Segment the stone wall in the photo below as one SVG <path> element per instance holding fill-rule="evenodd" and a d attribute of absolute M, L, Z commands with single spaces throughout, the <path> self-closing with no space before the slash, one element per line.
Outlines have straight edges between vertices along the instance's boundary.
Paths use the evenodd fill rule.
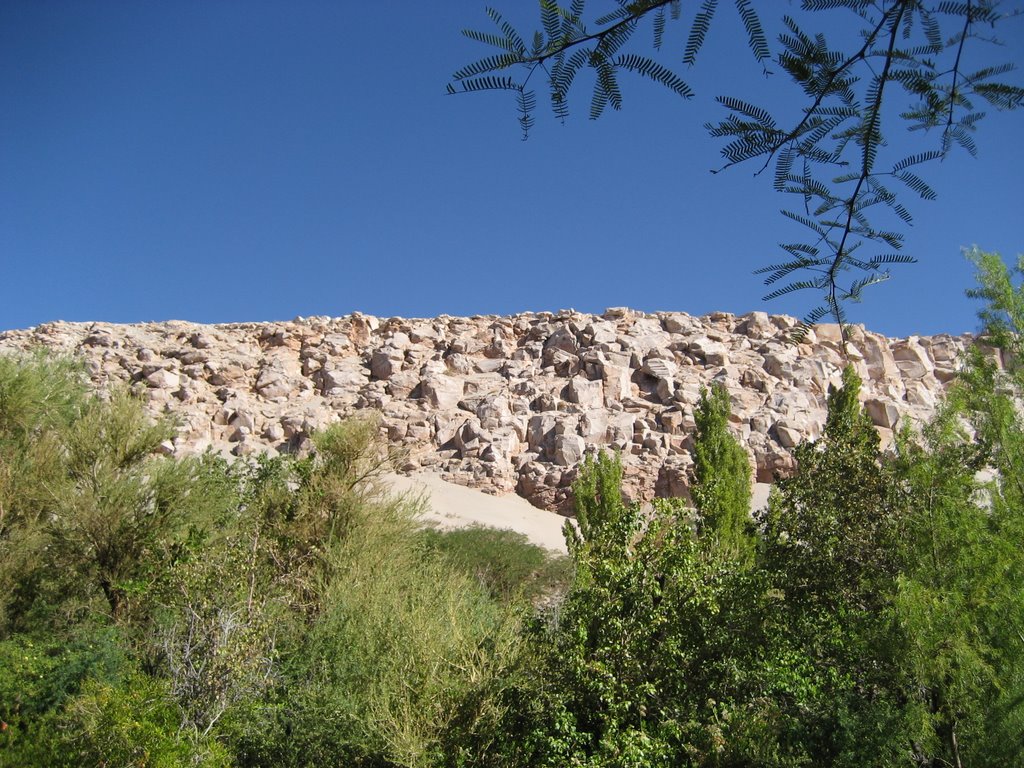
<path fill-rule="evenodd" d="M 720 381 L 731 394 L 734 431 L 748 449 L 759 482 L 792 469 L 791 449 L 800 441 L 820 435 L 829 385 L 837 384 L 846 358 L 855 364 L 863 380 L 866 409 L 886 442 L 905 420 L 921 421 L 932 411 L 971 336 L 933 336 L 891 340 L 855 326 L 844 350 L 837 326 L 819 325 L 800 346 L 787 341 L 795 319 L 756 312 L 739 317 L 719 312 L 700 318 L 681 313 L 648 314 L 612 308 L 601 315 L 562 312 L 464 318 L 384 319 L 356 314 L 340 318 L 310 317 L 287 322 L 204 325 L 176 321 L 133 325 L 58 322 L 0 334 L 0 352 L 42 346 L 81 356 L 96 387 L 124 381 L 145 396 L 151 411 L 175 413 L 180 423 L 177 437 L 164 448 L 176 454 L 212 449 L 242 456 L 257 451 L 303 451 L 313 430 L 362 409 L 378 409 L 390 442 L 408 449 L 407 471 L 427 468 L 451 481 L 500 494 L 514 490 L 539 507 L 564 511 L 576 465 L 587 452 L 612 447 L 623 455 L 628 491 L 637 499 L 686 493 L 696 405 L 702 387 Z"/>

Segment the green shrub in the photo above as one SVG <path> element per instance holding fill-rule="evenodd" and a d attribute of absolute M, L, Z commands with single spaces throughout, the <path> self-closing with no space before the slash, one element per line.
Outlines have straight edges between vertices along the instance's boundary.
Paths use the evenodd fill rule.
<path fill-rule="evenodd" d="M 567 557 L 553 553 L 529 542 L 526 535 L 509 530 L 474 526 L 467 528 L 448 530 L 426 529 L 418 535 L 428 551 L 441 554 L 460 571 L 474 578 L 494 598 L 506 604 L 520 597 L 530 601 L 559 594 L 566 588 L 571 578 L 571 562 Z"/>
<path fill-rule="evenodd" d="M 55 765 L 67 750 L 60 737 L 63 732 L 58 716 L 91 680 L 115 683 L 120 680 L 128 664 L 117 632 L 108 628 L 81 628 L 76 636 L 64 639 L 53 636 L 32 637 L 20 634 L 0 643 L 0 720 L 8 725 L 0 737 L 0 765 Z"/>
<path fill-rule="evenodd" d="M 710 390 L 702 390 L 699 402 L 694 414 L 697 428 L 693 453 L 694 465 L 694 482 L 690 491 L 701 517 L 701 534 L 714 538 L 721 553 L 744 564 L 752 562 L 755 545 L 750 514 L 751 498 L 751 471 L 746 451 L 729 430 L 730 402 L 728 392 L 722 384 L 714 384 Z"/>
<path fill-rule="evenodd" d="M 403 501 L 394 501 L 372 510 L 372 516 L 352 523 L 347 536 L 331 552 L 332 575 L 323 595 L 323 612 L 311 635 L 310 658 L 315 660 L 317 717 L 336 723 L 348 746 L 348 759 L 370 765 L 378 761 L 401 766 L 421 766 L 437 762 L 443 735 L 462 699 L 487 682 L 515 648 L 514 623 L 473 579 L 457 570 L 444 558 L 426 553 L 418 545 L 413 510 Z"/>
<path fill-rule="evenodd" d="M 230 757 L 221 745 L 210 739 L 181 728 L 181 714 L 161 681 L 142 674 L 136 674 L 126 679 L 122 685 L 111 685 L 93 681 L 86 683 L 81 694 L 71 701 L 58 722 L 62 730 L 63 752 L 77 765 L 114 765 L 126 768 L 178 768 L 185 765 L 202 766 L 206 768 L 227 768 L 231 763 Z"/>

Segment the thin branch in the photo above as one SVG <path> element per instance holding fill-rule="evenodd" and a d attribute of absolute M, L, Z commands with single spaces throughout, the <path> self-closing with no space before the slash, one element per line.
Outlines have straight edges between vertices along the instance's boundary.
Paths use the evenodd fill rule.
<path fill-rule="evenodd" d="M 948 136 L 952 128 L 956 99 L 957 82 L 959 78 L 960 60 L 970 27 L 973 22 L 973 0 L 968 0 L 964 26 L 960 38 L 956 57 L 952 69 L 952 85 L 950 93 L 950 102 L 947 123 L 943 133 L 943 149 L 945 155 L 949 145 Z"/>
<path fill-rule="evenodd" d="M 852 231 L 853 219 L 857 201 L 864 183 L 871 174 L 870 157 L 874 131 L 869 129 L 865 136 L 862 157 L 861 173 L 853 193 L 846 203 L 847 213 L 844 230 L 828 275 L 829 279 L 829 304 L 835 317 L 838 304 L 837 289 L 837 277 L 844 260 L 846 243 Z M 872 126 L 881 121 L 881 104 L 891 65 L 897 37 L 905 6 L 901 3 L 897 6 L 898 12 L 891 25 L 889 42 L 886 57 L 873 104 L 868 112 Z M 836 318 L 844 345 L 847 340 L 846 331 L 838 317 Z"/>
<path fill-rule="evenodd" d="M 564 52 L 576 46 L 597 40 L 599 45 L 610 34 L 641 19 L 654 10 L 670 5 L 675 0 L 660 0 L 638 11 L 634 11 L 619 21 L 603 30 L 577 38 L 567 39 L 563 38 L 560 44 L 536 56 L 523 57 L 521 64 L 539 64 Z"/>
<path fill-rule="evenodd" d="M 766 169 L 779 150 L 786 144 L 798 137 L 809 121 L 817 112 L 838 77 L 857 62 L 865 60 L 870 49 L 888 20 L 890 13 L 897 9 L 901 17 L 903 10 L 903 4 L 899 3 L 883 13 L 881 20 L 866 38 L 864 44 L 859 51 L 845 61 L 836 69 L 832 72 L 810 108 L 806 110 L 805 114 L 798 124 L 781 139 L 773 145 L 765 160 L 764 165 L 753 175 L 758 176 Z M 718 173 L 744 161 L 740 160 L 728 163 L 711 173 Z"/>

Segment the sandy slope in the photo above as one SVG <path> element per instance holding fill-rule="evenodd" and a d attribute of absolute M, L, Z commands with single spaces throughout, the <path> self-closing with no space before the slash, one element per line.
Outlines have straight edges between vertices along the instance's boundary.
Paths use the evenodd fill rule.
<path fill-rule="evenodd" d="M 540 546 L 562 553 L 567 552 L 561 528 L 567 519 L 557 514 L 537 509 L 515 494 L 498 497 L 476 490 L 449 483 L 432 474 L 420 473 L 411 477 L 391 475 L 389 479 L 397 491 L 427 495 L 428 501 L 425 518 L 445 529 L 469 526 L 476 524 L 512 530 L 525 534 L 530 541 Z"/>
<path fill-rule="evenodd" d="M 409 477 L 391 474 L 388 479 L 397 491 L 424 495 L 428 498 L 424 518 L 446 529 L 469 526 L 474 524 L 513 530 L 525 534 L 530 541 L 547 549 L 564 553 L 566 549 L 562 529 L 567 518 L 538 509 L 516 495 L 498 497 L 473 489 L 449 483 L 432 474 L 420 473 Z M 756 483 L 753 498 L 753 508 L 760 508 L 766 503 L 769 485 Z"/>

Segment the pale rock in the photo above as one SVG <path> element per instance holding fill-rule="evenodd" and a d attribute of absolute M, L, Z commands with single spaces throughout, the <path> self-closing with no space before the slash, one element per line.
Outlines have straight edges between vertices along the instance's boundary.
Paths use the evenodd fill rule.
<path fill-rule="evenodd" d="M 542 413 L 534 416 L 529 420 L 527 428 L 527 443 L 530 450 L 540 454 L 544 454 L 555 437 L 555 429 L 559 422 L 556 414 Z"/>
<path fill-rule="evenodd" d="M 472 361 L 473 371 L 479 373 L 496 373 L 500 371 L 505 367 L 506 363 L 505 358 L 490 358 L 486 357 L 476 359 Z"/>
<path fill-rule="evenodd" d="M 321 389 L 326 396 L 349 389 L 358 389 L 369 382 L 365 372 L 346 361 L 344 367 L 329 368 L 319 371 L 319 378 Z"/>
<path fill-rule="evenodd" d="M 912 380 L 906 382 L 905 387 L 906 391 L 905 398 L 908 403 L 914 406 L 930 410 L 934 409 L 937 404 L 937 399 L 933 390 L 926 385 L 920 380 Z"/>
<path fill-rule="evenodd" d="M 616 319 L 622 319 L 631 317 L 635 313 L 630 308 L 624 307 L 612 307 L 610 308 L 606 308 L 602 316 L 605 319 L 611 320 Z"/>
<path fill-rule="evenodd" d="M 660 402 L 665 403 L 670 402 L 675 392 L 675 384 L 674 377 L 677 367 L 674 362 L 662 358 L 648 357 L 640 371 L 654 380 L 654 391 Z"/>
<path fill-rule="evenodd" d="M 763 369 L 751 367 L 743 370 L 740 374 L 739 381 L 742 386 L 763 393 L 770 393 L 772 389 L 772 378 Z"/>
<path fill-rule="evenodd" d="M 268 368 L 264 368 L 258 376 L 255 384 L 255 388 L 259 394 L 268 399 L 285 398 L 297 388 L 282 372 Z"/>
<path fill-rule="evenodd" d="M 445 356 L 445 363 L 447 367 L 447 374 L 457 378 L 462 377 L 466 377 L 475 371 L 475 364 L 473 358 L 461 353 L 451 353 Z"/>
<path fill-rule="evenodd" d="M 874 425 L 891 430 L 897 425 L 900 415 L 898 408 L 890 401 L 873 398 L 869 398 L 864 403 L 865 410 Z"/>
<path fill-rule="evenodd" d="M 580 418 L 578 430 L 587 444 L 599 445 L 608 443 L 609 421 L 609 413 L 602 409 L 595 409 L 585 412 Z"/>
<path fill-rule="evenodd" d="M 284 434 L 284 438 L 288 440 L 304 435 L 306 426 L 305 417 L 301 414 L 289 414 L 281 417 L 279 422 Z"/>
<path fill-rule="evenodd" d="M 831 345 L 840 348 L 844 342 L 841 326 L 834 323 L 819 323 L 814 326 L 814 332 L 818 343 Z"/>
<path fill-rule="evenodd" d="M 157 389 L 176 389 L 181 385 L 180 374 L 163 368 L 161 368 L 144 377 L 150 386 Z"/>
<path fill-rule="evenodd" d="M 613 444 L 620 443 L 627 443 L 632 440 L 637 419 L 637 414 L 625 411 L 611 414 L 608 416 L 608 435 L 610 440 Z"/>
<path fill-rule="evenodd" d="M 184 404 L 190 403 L 197 399 L 196 391 L 188 387 L 184 386 L 172 393 L 177 400 Z"/>
<path fill-rule="evenodd" d="M 379 380 L 386 380 L 396 373 L 401 371 L 404 360 L 404 354 L 401 350 L 393 348 L 385 348 L 376 350 L 372 353 L 370 361 L 370 369 L 372 377 Z"/>
<path fill-rule="evenodd" d="M 731 406 L 731 420 L 736 423 L 745 422 L 763 405 L 765 397 L 758 392 L 745 389 L 729 388 L 728 392 Z"/>
<path fill-rule="evenodd" d="M 370 343 L 373 333 L 379 326 L 379 321 L 376 317 L 370 316 L 365 316 L 358 312 L 356 312 L 349 316 L 349 337 L 352 342 L 360 346 L 364 346 Z"/>
<path fill-rule="evenodd" d="M 650 357 L 644 363 L 641 369 L 642 372 L 656 379 L 672 379 L 675 375 L 677 368 L 674 362 L 666 359 Z"/>
<path fill-rule="evenodd" d="M 719 342 L 712 340 L 706 336 L 698 336 L 690 341 L 688 347 L 688 351 L 702 360 L 709 366 L 721 366 L 727 364 L 728 360 L 728 354 L 725 345 Z"/>
<path fill-rule="evenodd" d="M 479 454 L 483 444 L 490 442 L 490 435 L 481 429 L 479 424 L 471 419 L 467 419 L 454 435 L 453 441 L 460 454 L 463 458 Z"/>
<path fill-rule="evenodd" d="M 675 392 L 675 383 L 673 379 L 665 378 L 661 378 L 657 380 L 655 392 L 660 402 L 666 404 L 672 402 Z"/>
<path fill-rule="evenodd" d="M 915 337 L 911 337 L 910 339 L 900 342 L 893 346 L 892 353 L 896 366 L 906 379 L 920 379 L 931 373 L 934 367 L 926 351 L 917 341 Z"/>
<path fill-rule="evenodd" d="M 581 417 L 581 414 L 572 413 L 559 413 L 554 429 L 554 435 L 565 434 L 578 434 L 578 428 Z"/>
<path fill-rule="evenodd" d="M 601 381 L 591 381 L 582 376 L 575 376 L 570 381 L 566 388 L 567 397 L 568 401 L 579 405 L 585 408 L 598 408 L 604 405 L 604 393 Z"/>
<path fill-rule="evenodd" d="M 269 423 L 262 433 L 263 438 L 273 443 L 279 442 L 285 439 L 285 433 L 283 428 L 280 423 Z"/>
<path fill-rule="evenodd" d="M 600 321 L 590 323 L 584 330 L 584 335 L 589 338 L 590 345 L 612 344 L 617 341 L 618 332 L 615 323 Z"/>
<path fill-rule="evenodd" d="M 511 411 L 508 398 L 504 395 L 491 395 L 482 399 L 477 405 L 475 411 L 483 426 L 488 429 L 495 429 L 504 424 L 511 418 Z"/>
<path fill-rule="evenodd" d="M 568 326 L 562 325 L 545 340 L 544 347 L 545 352 L 552 350 L 561 350 L 575 355 L 580 350 L 576 336 Z"/>
<path fill-rule="evenodd" d="M 412 393 L 420 384 L 420 376 L 416 371 L 409 370 L 396 373 L 388 378 L 386 386 L 386 392 L 394 398 L 401 399 L 405 399 L 411 397 Z"/>
<path fill-rule="evenodd" d="M 671 334 L 683 334 L 693 332 L 699 325 L 693 317 L 684 313 L 671 313 L 662 317 L 662 326 L 664 330 Z"/>
<path fill-rule="evenodd" d="M 189 342 L 194 348 L 206 350 L 215 346 L 216 342 L 212 336 L 203 332 L 197 332 L 190 335 Z"/>
<path fill-rule="evenodd" d="M 223 454 L 249 454 L 282 446 L 301 454 L 312 449 L 311 434 L 331 422 L 370 407 L 381 409 L 381 427 L 393 444 L 409 450 L 401 470 L 441 471 L 449 479 L 500 493 L 516 487 L 536 504 L 568 512 L 571 508 L 570 486 L 585 446 L 614 448 L 624 457 L 625 489 L 638 502 L 683 487 L 693 445 L 694 411 L 701 389 L 715 383 L 727 387 L 732 405 L 732 428 L 750 453 L 760 480 L 793 471 L 792 445 L 818 436 L 826 415 L 826 393 L 849 361 L 864 379 L 863 392 L 883 440 L 904 422 L 921 425 L 941 399 L 943 384 L 952 380 L 969 337 L 936 336 L 893 341 L 850 325 L 845 349 L 832 326 L 819 326 L 813 342 L 794 346 L 786 338 L 796 319 L 753 312 L 740 318 L 722 312 L 695 319 L 682 313 L 647 314 L 624 310 L 601 317 L 574 312 L 526 313 L 506 318 L 377 319 L 357 314 L 341 318 L 314 317 L 287 322 L 204 326 L 190 323 L 108 324 L 50 323 L 29 330 L 0 332 L 0 353 L 44 346 L 79 355 L 95 386 L 104 388 L 123 382 L 143 396 L 152 415 L 172 412 L 180 425 L 172 447 L 175 456 L 210 448 Z"/>
<path fill-rule="evenodd" d="M 431 428 L 429 423 L 425 420 L 420 420 L 416 421 L 412 420 L 407 423 L 406 437 L 411 441 L 416 442 L 425 442 L 431 439 Z"/>
<path fill-rule="evenodd" d="M 485 346 L 484 342 L 479 339 L 473 338 L 458 337 L 450 340 L 448 348 L 451 353 L 467 356 L 473 356 L 482 353 Z"/>
<path fill-rule="evenodd" d="M 659 421 L 661 426 L 665 432 L 671 435 L 680 434 L 684 419 L 684 414 L 682 411 L 673 409 L 662 412 L 659 416 Z"/>
<path fill-rule="evenodd" d="M 605 405 L 609 406 L 613 403 L 618 403 L 632 395 L 631 369 L 625 366 L 607 363 L 602 366 L 602 378 L 604 385 Z"/>
<path fill-rule="evenodd" d="M 543 364 L 545 368 L 552 367 L 557 375 L 566 377 L 570 377 L 576 374 L 580 370 L 581 365 L 579 356 L 575 353 L 558 348 L 550 348 L 543 351 Z"/>
<path fill-rule="evenodd" d="M 255 428 L 255 417 L 249 410 L 239 409 L 232 412 L 226 423 L 231 426 L 247 430 L 247 433 L 251 433 Z"/>
<path fill-rule="evenodd" d="M 791 382 L 794 363 L 797 357 L 796 352 L 791 346 L 786 348 L 767 353 L 763 357 L 763 368 L 772 378 Z"/>
<path fill-rule="evenodd" d="M 624 349 L 632 351 L 641 359 L 645 357 L 652 351 L 667 349 L 671 342 L 671 336 L 667 333 L 657 330 L 656 331 L 639 335 L 632 335 L 625 337 L 620 337 L 620 343 Z"/>
<path fill-rule="evenodd" d="M 790 449 L 794 448 L 801 443 L 803 437 L 799 428 L 787 420 L 779 420 L 774 425 L 772 429 L 780 445 L 785 448 Z"/>
<path fill-rule="evenodd" d="M 563 434 L 555 436 L 553 455 L 554 460 L 557 465 L 564 466 L 573 466 L 583 459 L 585 448 L 585 442 L 581 436 L 573 434 Z"/>
<path fill-rule="evenodd" d="M 412 341 L 409 335 L 402 331 L 394 331 L 388 338 L 387 346 L 400 351 L 407 349 L 412 345 Z"/>
<path fill-rule="evenodd" d="M 891 350 L 885 338 L 875 334 L 865 333 L 858 346 L 862 353 L 871 379 L 877 381 L 886 381 L 900 378 L 901 371 L 897 366 Z"/>
<path fill-rule="evenodd" d="M 778 332 L 778 328 L 772 322 L 767 313 L 760 311 L 755 311 L 743 316 L 742 322 L 737 327 L 736 332 L 752 339 L 765 339 L 773 337 Z"/>

